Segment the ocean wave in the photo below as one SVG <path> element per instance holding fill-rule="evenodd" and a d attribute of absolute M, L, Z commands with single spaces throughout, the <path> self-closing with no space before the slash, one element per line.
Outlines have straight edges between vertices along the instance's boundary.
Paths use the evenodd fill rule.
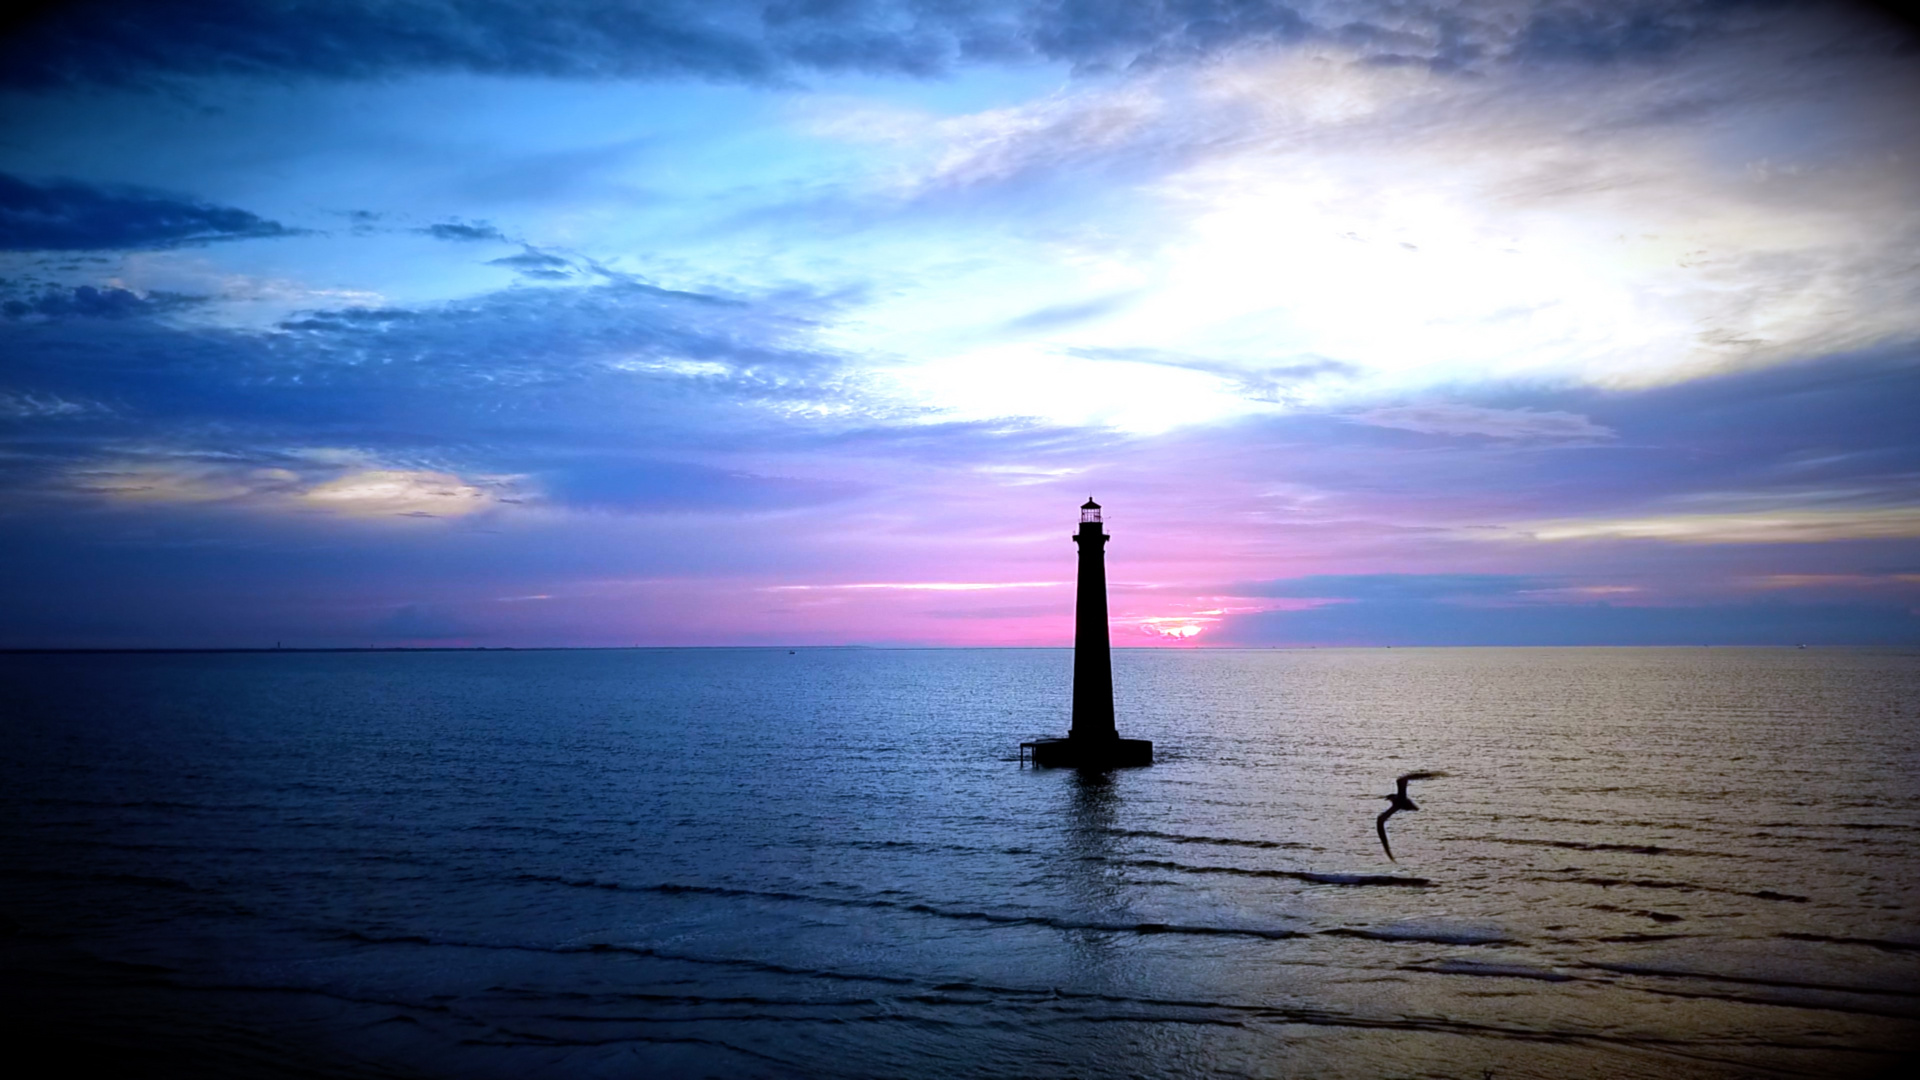
<path fill-rule="evenodd" d="M 0 876 L 17 879 L 92 883 L 96 884 L 127 885 L 166 891 L 205 894 L 215 892 L 175 878 L 130 873 L 65 871 L 41 868 L 10 867 L 0 872 Z"/>
<path fill-rule="evenodd" d="M 1159 869 L 1191 874 L 1217 874 L 1252 877 L 1297 880 L 1317 884 L 1353 886 L 1426 887 L 1432 885 L 1429 879 L 1406 876 L 1317 872 L 1183 864 L 1159 860 L 1101 859 L 1109 864 L 1150 869 Z"/>
<path fill-rule="evenodd" d="M 571 1000 L 605 1002 L 611 1006 L 626 1001 L 671 1006 L 738 1006 L 757 1009 L 866 1009 L 906 1003 L 931 1008 L 989 1008 L 998 1013 L 1023 1012 L 1022 1023 L 1195 1023 L 1236 1026 L 1261 1023 L 1445 1033 L 1551 1042 L 1588 1040 L 1632 1044 L 1635 1040 L 1428 1016 L 1365 1016 L 1326 1007 L 1137 995 L 1042 986 L 1013 986 L 968 980 L 929 981 L 902 977 L 786 965 L 747 958 L 701 956 L 643 946 L 596 943 L 545 946 L 447 940 L 430 943 L 437 946 L 538 952 L 562 955 L 608 953 L 695 964 L 713 965 L 814 979 L 874 983 L 911 988 L 911 992 L 878 996 L 842 997 L 668 994 L 614 990 L 568 995 Z M 553 1022 L 632 1022 L 656 1018 L 630 1014 L 594 1015 L 576 1011 L 543 1016 Z M 504 1032 L 554 1044 L 599 1044 L 603 1039 L 527 1032 Z M 841 1022 L 840 1018 L 770 1013 L 765 1018 L 785 1022 Z M 412 934 L 377 940 L 354 930 L 335 936 L 416 945 L 423 941 Z M 863 1020 L 929 1021 L 927 1017 L 898 1014 L 862 1015 Z M 713 1017 L 677 1017 L 678 1023 L 738 1019 L 732 1015 Z M 304 992 L 305 988 L 264 986 L 246 989 Z M 1467 973 L 1471 962 L 1456 961 L 1459 972 L 1438 969 L 1437 973 Z M 384 999 L 354 999 L 376 1004 L 401 1005 Z M 1539 976 L 1539 969 L 1510 966 Z M 1490 974 L 1498 965 L 1480 965 Z"/>
<path fill-rule="evenodd" d="M 1278 940 L 1308 936 L 1307 932 L 1276 928 L 1207 926 L 1144 922 L 1078 920 L 1037 913 L 1004 912 L 943 907 L 923 902 L 866 897 L 829 897 L 775 890 L 759 890 L 671 883 L 638 886 L 590 879 L 570 879 L 552 876 L 523 874 L 516 879 L 549 882 L 573 887 L 653 893 L 661 895 L 699 895 L 813 904 L 826 906 L 894 910 L 943 919 L 1004 925 L 1029 925 L 1069 931 L 1250 937 Z"/>
<path fill-rule="evenodd" d="M 1200 836 L 1148 830 L 1108 828 L 1102 831 L 1109 835 L 1128 838 L 1157 839 L 1173 843 L 1244 847 L 1260 849 L 1286 849 L 1319 850 L 1312 845 L 1288 841 L 1256 840 Z"/>
<path fill-rule="evenodd" d="M 1537 877 L 1531 880 L 1551 882 L 1558 884 L 1582 884 L 1604 888 L 1623 887 L 1732 895 L 1779 902 L 1804 903 L 1811 902 L 1809 897 L 1770 890 L 1749 891 L 1697 883 L 1651 879 L 1622 879 L 1589 876 L 1585 877 Z"/>
<path fill-rule="evenodd" d="M 1656 845 L 1645 845 L 1499 837 L 1480 837 L 1475 839 L 1480 842 L 1522 846 L 1533 846 L 1596 852 L 1614 852 L 1647 855 L 1666 855 L 1690 857 L 1740 857 L 1725 852 L 1703 851 L 1673 848 Z"/>
<path fill-rule="evenodd" d="M 1584 961 L 1581 966 L 1620 974 L 1669 979 L 1696 980 L 1745 985 L 1822 991 L 1871 996 L 1887 996 L 1920 999 L 1920 990 L 1873 987 L 1835 983 L 1734 974 L 1660 965 L 1595 961 Z"/>
<path fill-rule="evenodd" d="M 1444 959 L 1430 964 L 1405 966 L 1401 970 L 1428 972 L 1438 974 L 1515 978 L 1552 982 L 1576 981 L 1576 977 L 1549 970 L 1516 963 L 1498 963 L 1464 959 Z"/>
<path fill-rule="evenodd" d="M 1661 923 L 1669 923 L 1683 921 L 1683 916 L 1646 909 L 1627 908 L 1609 904 L 1594 904 L 1588 906 L 1590 910 L 1600 911 L 1617 914 L 1623 914 L 1646 918 Z"/>
<path fill-rule="evenodd" d="M 1515 940 L 1496 928 L 1464 926 L 1429 923 L 1398 923 L 1379 927 L 1342 927 L 1319 931 L 1320 935 L 1357 938 L 1386 942 L 1421 942 L 1434 944 L 1467 946 L 1515 944 Z"/>
<path fill-rule="evenodd" d="M 1323 936 L 1354 938 L 1386 942 L 1422 942 L 1457 945 L 1512 944 L 1512 937 L 1495 928 L 1423 923 L 1400 923 L 1377 927 L 1338 927 L 1319 931 L 1242 925 L 1231 926 L 1073 919 L 1044 913 L 992 911 L 946 907 L 919 901 L 886 899 L 879 897 L 828 897 L 785 891 L 667 883 L 651 885 L 627 885 L 590 879 L 569 879 L 555 876 L 523 874 L 520 878 L 584 888 L 623 890 L 668 895 L 700 895 L 900 911 L 943 919 L 1004 925 L 1029 925 L 1067 931 L 1124 933 L 1143 935 L 1178 935 L 1248 937 L 1269 940 L 1284 940 Z M 1421 879 L 1390 879 L 1398 885 Z"/>
<path fill-rule="evenodd" d="M 1882 951 L 1899 953 L 1910 952 L 1920 952 L 1920 942 L 1851 937 L 1840 937 L 1808 933 L 1781 933 L 1778 937 L 1788 940 L 1862 946 Z"/>

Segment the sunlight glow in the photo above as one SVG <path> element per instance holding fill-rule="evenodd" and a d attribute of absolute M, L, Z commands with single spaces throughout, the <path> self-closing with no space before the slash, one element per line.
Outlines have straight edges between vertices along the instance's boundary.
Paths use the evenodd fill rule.
<path fill-rule="evenodd" d="M 1170 74 L 1086 87 L 927 126 L 918 174 L 887 180 L 913 196 L 1022 184 L 1035 170 L 1118 159 L 1153 170 L 1101 219 L 987 247 L 866 309 L 860 335 L 927 359 L 888 373 L 906 398 L 951 419 L 1027 418 L 1148 434 L 1275 408 L 1317 408 L 1466 381 L 1530 378 L 1639 389 L 1885 341 L 1910 333 L 1920 302 L 1903 279 L 1902 242 L 1864 208 L 1849 214 L 1779 200 L 1782 176 L 1764 168 L 1733 171 L 1694 142 L 1660 133 L 1567 140 L 1560 102 L 1505 99 L 1481 112 L 1456 78 L 1355 64 L 1313 53 L 1226 62 L 1198 77 Z M 1202 361 L 1187 369 L 1136 364 L 1114 355 L 1128 350 L 1177 352 Z M 1329 361 L 1347 374 L 1330 380 L 1270 376 Z M 1001 342 L 943 356 L 937 349 L 970 335 Z M 1866 177 L 1859 197 L 1879 206 L 1893 188 Z M 1444 98 L 1457 108 L 1443 122 L 1419 112 Z"/>
<path fill-rule="evenodd" d="M 487 508 L 493 501 L 487 492 L 447 473 L 415 470 L 380 469 L 356 472 L 308 489 L 300 498 L 312 505 L 356 516 L 463 516 Z"/>
<path fill-rule="evenodd" d="M 1136 434 L 1155 434 L 1183 425 L 1203 423 L 1266 407 L 1241 397 L 1230 380 L 1214 374 L 1155 364 L 1085 359 L 1026 345 L 997 347 L 892 370 L 889 375 L 906 397 L 937 410 L 931 420 L 988 420 L 1023 417 L 1060 425 L 1105 427 Z"/>

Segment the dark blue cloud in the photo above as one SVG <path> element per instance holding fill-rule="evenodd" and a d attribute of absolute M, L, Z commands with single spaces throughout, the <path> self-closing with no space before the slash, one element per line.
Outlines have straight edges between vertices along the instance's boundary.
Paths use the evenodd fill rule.
<path fill-rule="evenodd" d="M 36 291 L 0 300 L 0 316 L 10 319 L 49 318 L 121 318 L 150 317 L 206 303 L 207 298 L 167 292 L 142 294 L 116 287 L 83 286 L 74 287 L 46 286 Z"/>
<path fill-rule="evenodd" d="M 465 71 L 531 76 L 632 77 L 691 74 L 740 79 L 767 79 L 778 66 L 777 58 L 757 33 L 755 11 L 742 5 L 584 1 L 532 5 L 503 0 L 373 0 L 359 3 L 328 0 L 184 0 L 159 6 L 134 0 L 82 0 L 23 18 L 0 42 L 0 85 L 37 88 L 90 83 L 127 84 L 167 75 L 280 77 L 373 78 L 408 72 Z"/>
<path fill-rule="evenodd" d="M 1061 4 L 1034 4 L 1022 11 L 1025 44 L 1042 55 L 1090 66 L 1150 65 L 1209 55 L 1232 46 L 1298 41 L 1317 30 L 1292 4 L 1261 0 L 1176 0 L 1148 3 L 1110 3 L 1099 0 L 1070 0 Z"/>
<path fill-rule="evenodd" d="M 352 307 L 309 313 L 299 317 L 282 321 L 279 325 L 280 329 L 292 331 L 349 331 L 356 328 L 381 327 L 398 322 L 417 320 L 422 317 L 421 312 L 405 309 Z"/>
<path fill-rule="evenodd" d="M 1911 13 L 1899 11 L 1900 5 L 1868 3 L 1795 4 L 1790 0 L 1632 0 L 1612 3 L 1588 3 L 1547 0 L 1534 9 L 1511 45 L 1507 56 L 1523 62 L 1601 65 L 1659 61 L 1693 45 L 1741 30 L 1756 17 L 1817 7 L 1832 13 L 1852 14 L 1856 25 L 1871 32 L 1868 40 L 1878 39 L 1880 49 L 1909 47 L 1915 39 Z"/>
<path fill-rule="evenodd" d="M 1663 58 L 1700 37 L 1708 31 L 1709 17 L 1735 4 L 1641 4 L 1598 7 L 1571 4 L 1550 6 L 1533 14 L 1514 49 L 1514 56 L 1528 60 L 1609 63 L 1627 60 L 1651 60 Z"/>
<path fill-rule="evenodd" d="M 701 486 L 733 486 L 751 503 L 812 502 L 832 494 L 794 482 L 749 480 L 724 471 L 648 481 L 622 463 L 659 449 L 681 453 L 740 446 L 750 433 L 777 429 L 782 411 L 831 401 L 843 359 L 811 344 L 827 302 L 800 292 L 752 298 L 669 290 L 626 279 L 586 287 L 509 289 L 462 303 L 420 308 L 344 308 L 306 312 L 264 332 L 137 318 L 22 318 L 0 321 L 0 395 L 19 402 L 109 402 L 112 409 L 20 408 L 0 430 L 0 491 L 42 493 L 79 463 L 157 453 L 174 462 L 205 454 L 218 468 L 304 469 L 288 451 L 313 446 L 358 448 L 383 460 L 429 459 L 461 470 L 535 475 L 554 484 L 556 500 L 600 507 L 698 505 Z M 138 301 L 97 289 L 66 293 L 112 311 Z M 616 489 L 627 481 L 641 486 L 625 501 Z"/>
<path fill-rule="evenodd" d="M 135 188 L 94 186 L 69 180 L 34 182 L 0 173 L 0 251 L 76 251 L 154 249 L 202 242 L 288 235 L 292 230 L 243 210 Z"/>
<path fill-rule="evenodd" d="M 505 242 L 507 238 L 493 225 L 483 222 L 473 223 L 451 222 L 442 222 L 430 225 L 417 231 L 438 239 L 462 242 L 491 241 Z"/>
<path fill-rule="evenodd" d="M 529 279 L 560 281 L 575 276 L 576 270 L 573 263 L 564 258 L 527 246 L 520 254 L 488 260 L 489 265 L 503 266 L 514 270 Z"/>
<path fill-rule="evenodd" d="M 532 248 L 526 248 L 521 254 L 489 260 L 489 264 L 512 267 L 518 269 L 561 269 L 572 265 L 563 258 L 538 251 Z"/>
<path fill-rule="evenodd" d="M 563 0 L 535 5 L 509 0 L 179 0 L 161 5 L 132 0 L 83 0 L 18 15 L 0 41 L 0 87 L 41 88 L 93 83 L 135 84 L 169 76 L 376 78 L 406 73 L 467 71 L 503 75 L 596 78 L 698 77 L 774 83 L 807 71 L 936 75 L 964 62 L 1064 61 L 1086 70 L 1173 64 L 1234 48 L 1318 39 L 1346 44 L 1382 61 L 1455 69 L 1509 54 L 1533 61 L 1593 63 L 1664 55 L 1719 29 L 1760 2 L 1689 0 L 1658 4 L 1542 3 L 1516 28 L 1502 11 L 1445 3 L 1357 2 L 1309 6 L 1271 0 L 988 0 L 960 5 L 949 0 L 704 0 Z"/>
<path fill-rule="evenodd" d="M 1237 449 L 1213 467 L 1252 483 L 1270 477 L 1411 512 L 1455 515 L 1463 507 L 1487 513 L 1486 523 L 1631 512 L 1727 509 L 1723 503 L 1675 501 L 1705 496 L 1818 496 L 1841 492 L 1861 503 L 1905 502 L 1920 468 L 1920 443 L 1912 438 L 1911 402 L 1920 399 L 1920 346 L 1906 345 L 1627 391 L 1592 387 L 1459 388 L 1445 399 L 1490 410 L 1530 410 L 1581 416 L 1615 433 L 1607 440 L 1523 443 L 1352 423 L 1341 416 L 1296 413 L 1252 419 L 1203 437 Z"/>

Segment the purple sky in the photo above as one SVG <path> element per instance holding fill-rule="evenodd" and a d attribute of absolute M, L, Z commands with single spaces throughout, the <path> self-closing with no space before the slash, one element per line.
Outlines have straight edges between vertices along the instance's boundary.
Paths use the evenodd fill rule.
<path fill-rule="evenodd" d="M 161 5 L 103 2 L 45 6 L 0 24 L 0 646 L 1070 644 L 1076 507 L 1091 492 L 1106 508 L 1116 645 L 1907 643 L 1920 633 L 1920 34 L 1870 6 L 1762 2 L 830 3 L 195 2 Z"/>

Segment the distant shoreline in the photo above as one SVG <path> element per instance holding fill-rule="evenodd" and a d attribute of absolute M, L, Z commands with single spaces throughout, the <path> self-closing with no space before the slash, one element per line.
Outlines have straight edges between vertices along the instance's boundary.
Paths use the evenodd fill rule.
<path fill-rule="evenodd" d="M 0 655 L 135 655 L 409 653 L 702 651 L 1071 651 L 1072 646 L 892 645 L 645 645 L 623 646 L 372 646 L 288 647 L 0 647 Z M 1790 651 L 1848 649 L 1920 649 L 1920 643 L 1907 642 L 1835 644 L 1766 644 L 1738 643 L 1664 644 L 1549 644 L 1236 646 L 1114 646 L 1114 652 L 1265 652 L 1508 649 L 1765 649 Z"/>

